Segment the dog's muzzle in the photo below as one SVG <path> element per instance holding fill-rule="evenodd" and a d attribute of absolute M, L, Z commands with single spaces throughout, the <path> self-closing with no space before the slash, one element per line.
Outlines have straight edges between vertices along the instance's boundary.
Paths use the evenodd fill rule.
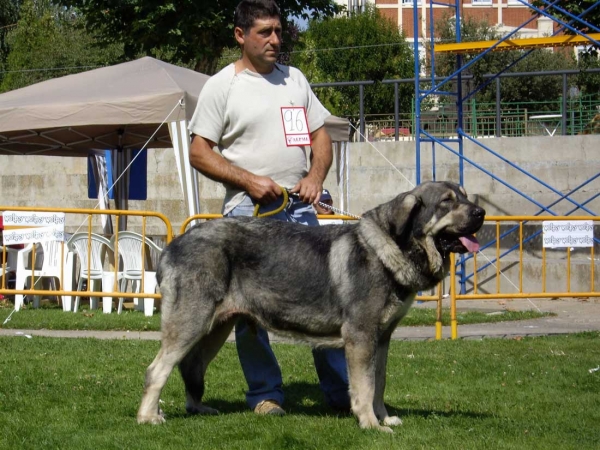
<path fill-rule="evenodd" d="M 480 245 L 474 234 L 480 229 L 484 222 L 486 212 L 483 208 L 475 207 L 470 211 L 469 218 L 469 223 L 465 230 L 464 234 L 457 235 L 445 234 L 440 235 L 437 240 L 437 249 L 443 253 L 457 253 L 461 254 L 468 253 L 475 253 L 479 251 Z"/>

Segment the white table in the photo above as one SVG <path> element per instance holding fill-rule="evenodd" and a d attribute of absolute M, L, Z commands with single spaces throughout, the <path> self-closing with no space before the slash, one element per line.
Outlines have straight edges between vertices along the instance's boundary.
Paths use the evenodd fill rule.
<path fill-rule="evenodd" d="M 554 136 L 554 135 L 558 128 L 561 124 L 562 114 L 546 114 L 544 115 L 536 115 L 528 117 L 531 120 L 535 120 L 539 121 L 549 136 Z M 552 124 L 555 126 L 552 129 Z M 560 119 L 557 122 L 556 119 Z"/>

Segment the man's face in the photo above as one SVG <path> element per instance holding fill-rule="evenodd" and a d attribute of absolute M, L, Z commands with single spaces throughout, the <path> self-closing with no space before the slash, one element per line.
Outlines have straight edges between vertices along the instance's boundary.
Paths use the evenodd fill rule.
<path fill-rule="evenodd" d="M 250 69 L 254 69 L 257 73 L 270 73 L 279 55 L 282 39 L 282 28 L 280 20 L 277 16 L 270 18 L 266 18 L 256 19 L 252 27 L 245 33 L 239 28 L 235 28 L 235 37 L 239 44 L 243 46 L 243 57 L 246 58 L 251 65 Z"/>

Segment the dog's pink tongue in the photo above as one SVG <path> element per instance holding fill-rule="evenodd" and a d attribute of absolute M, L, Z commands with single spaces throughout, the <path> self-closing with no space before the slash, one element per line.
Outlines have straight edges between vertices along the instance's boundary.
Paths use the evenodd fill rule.
<path fill-rule="evenodd" d="M 474 235 L 470 235 L 468 236 L 464 236 L 459 238 L 459 239 L 463 245 L 468 251 L 469 252 L 474 253 L 478 251 L 480 247 L 477 239 Z"/>

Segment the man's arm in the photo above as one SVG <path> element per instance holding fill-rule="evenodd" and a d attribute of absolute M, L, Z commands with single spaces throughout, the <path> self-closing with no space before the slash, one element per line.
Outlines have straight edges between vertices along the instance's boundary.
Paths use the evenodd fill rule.
<path fill-rule="evenodd" d="M 231 164 L 220 155 L 213 151 L 215 143 L 198 135 L 193 135 L 190 150 L 190 162 L 192 166 L 204 175 L 213 180 L 235 186 L 247 192 L 251 198 L 262 204 L 267 204 L 274 201 L 282 194 L 281 189 L 271 178 L 267 177 L 254 175 L 250 172 L 235 166 Z"/>
<path fill-rule="evenodd" d="M 300 180 L 297 184 L 290 192 L 299 194 L 301 200 L 306 203 L 311 204 L 319 201 L 323 187 L 323 183 L 332 164 L 333 159 L 332 142 L 330 137 L 324 125 L 312 133 L 312 142 L 311 165 L 309 172 L 306 177 Z"/>

